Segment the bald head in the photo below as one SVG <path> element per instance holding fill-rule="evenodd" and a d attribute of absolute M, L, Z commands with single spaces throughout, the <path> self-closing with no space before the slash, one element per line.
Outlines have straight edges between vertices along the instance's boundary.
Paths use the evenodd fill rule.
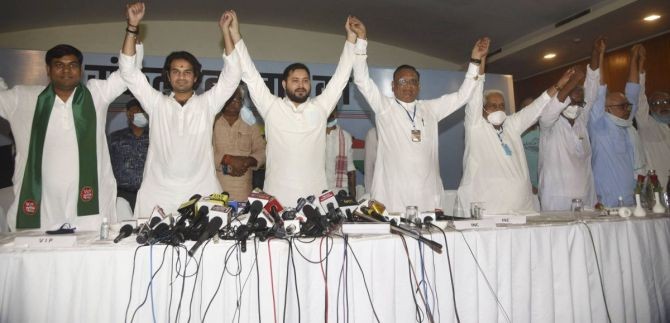
<path fill-rule="evenodd" d="M 624 119 L 628 119 L 630 116 L 632 106 L 623 93 L 619 92 L 611 92 L 606 95 L 605 111 L 619 118 Z"/>

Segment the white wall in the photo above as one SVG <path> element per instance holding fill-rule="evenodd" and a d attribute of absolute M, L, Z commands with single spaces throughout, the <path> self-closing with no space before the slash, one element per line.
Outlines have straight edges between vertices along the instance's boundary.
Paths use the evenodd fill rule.
<path fill-rule="evenodd" d="M 258 60 L 332 64 L 337 62 L 345 40 L 344 31 L 340 34 L 330 34 L 269 26 L 241 24 L 241 31 L 254 60 Z M 67 43 L 79 48 L 82 52 L 97 53 L 113 53 L 119 51 L 125 32 L 125 22 L 64 26 L 5 33 L 0 33 L 0 48 L 46 50 L 59 43 Z M 175 50 L 186 50 L 198 57 L 206 57 L 215 58 L 220 57 L 222 50 L 222 37 L 217 22 L 167 21 L 149 21 L 142 24 L 141 36 L 145 43 L 146 55 L 164 56 Z M 371 39 L 369 46 L 369 65 L 374 66 L 394 67 L 403 64 L 410 64 L 420 68 L 458 70 L 460 66 L 442 59 L 405 49 L 376 42 Z"/>

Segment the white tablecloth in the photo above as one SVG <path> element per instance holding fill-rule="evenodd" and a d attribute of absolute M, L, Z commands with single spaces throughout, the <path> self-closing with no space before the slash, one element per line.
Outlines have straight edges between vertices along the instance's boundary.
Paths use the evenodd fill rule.
<path fill-rule="evenodd" d="M 174 321 L 179 311 L 179 322 L 200 322 L 226 268 L 220 287 L 206 315 L 205 322 L 233 322 L 239 316 L 241 322 L 258 322 L 259 312 L 262 322 L 291 322 L 323 322 L 326 303 L 324 279 L 320 265 L 308 263 L 297 252 L 314 261 L 326 255 L 326 240 L 317 239 L 311 243 L 294 242 L 293 248 L 300 312 L 292 268 L 286 285 L 289 244 L 282 240 L 258 243 L 258 277 L 255 266 L 254 244 L 249 241 L 247 253 L 238 253 L 230 240 L 206 245 L 197 276 L 197 263 L 187 258 L 182 247 L 179 258 L 175 249 L 163 246 L 143 247 L 136 252 L 135 271 L 131 276 L 136 246 L 129 238 L 118 245 L 93 243 L 92 234 L 80 234 L 79 247 L 56 250 L 26 250 L 13 245 L 11 236 L 0 236 L 0 322 L 119 322 L 130 321 L 134 311 L 146 298 L 150 277 L 150 261 L 154 272 L 163 263 L 153 282 L 153 307 L 157 322 Z M 447 232 L 448 247 L 454 273 L 456 300 L 461 322 L 507 322 L 507 315 L 512 322 L 607 322 L 607 313 L 591 241 L 585 224 L 559 222 L 475 231 Z M 604 292 L 612 322 L 669 322 L 670 315 L 670 219 L 666 217 L 586 222 L 592 231 L 604 283 Z M 410 286 L 408 260 L 400 238 L 391 235 L 349 239 L 350 246 L 345 274 L 340 276 L 344 255 L 344 239 L 334 238 L 327 265 L 328 277 L 328 322 L 342 321 L 348 314 L 349 322 L 375 322 L 373 309 L 367 296 L 363 277 L 351 252 L 358 258 L 380 322 L 414 322 L 417 314 L 414 295 L 426 322 L 424 301 Z M 456 322 L 446 254 L 436 254 L 428 249 L 423 250 L 425 272 L 422 276 L 421 253 L 415 240 L 407 239 L 411 261 L 417 277 L 426 280 L 427 301 L 436 322 Z M 134 322 L 153 322 L 151 295 L 147 296 L 145 304 L 137 310 Z M 496 300 L 483 275 L 479 272 L 465 241 L 469 243 L 500 304 Z M 441 233 L 432 233 L 432 239 L 444 244 Z M 179 302 L 183 281 L 185 286 L 180 309 Z M 187 274 L 186 278 L 175 275 L 178 270 Z M 132 296 L 127 314 L 126 309 L 131 291 Z"/>

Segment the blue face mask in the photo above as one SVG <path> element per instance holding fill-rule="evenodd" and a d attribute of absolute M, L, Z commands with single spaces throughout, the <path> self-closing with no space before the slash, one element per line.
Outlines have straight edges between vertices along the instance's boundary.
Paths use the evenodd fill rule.
<path fill-rule="evenodd" d="M 133 119 L 132 123 L 136 126 L 140 128 L 143 128 L 147 126 L 148 124 L 148 120 L 145 114 L 143 113 L 138 113 L 140 112 L 133 114 Z"/>
<path fill-rule="evenodd" d="M 661 114 L 653 113 L 652 111 L 651 115 L 657 122 L 665 124 L 670 124 L 670 113 Z"/>
<path fill-rule="evenodd" d="M 255 125 L 257 121 L 255 116 L 252 110 L 246 106 L 243 106 L 241 110 L 240 111 L 240 116 L 245 123 L 249 125 Z"/>
<path fill-rule="evenodd" d="M 337 125 L 337 119 L 333 119 L 332 121 L 328 121 L 327 126 L 329 128 L 334 126 Z"/>

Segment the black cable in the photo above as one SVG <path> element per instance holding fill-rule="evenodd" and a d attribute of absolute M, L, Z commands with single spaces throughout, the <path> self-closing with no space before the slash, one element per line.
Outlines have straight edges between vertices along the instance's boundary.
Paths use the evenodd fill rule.
<path fill-rule="evenodd" d="M 465 236 L 461 230 L 457 230 L 461 235 L 470 253 L 471 254 L 480 273 L 484 279 L 492 295 L 495 299 L 497 304 L 502 311 L 507 321 L 511 323 L 509 316 L 505 310 L 491 284 L 480 265 L 478 261 Z"/>
<path fill-rule="evenodd" d="M 258 318 L 258 322 L 262 322 L 261 316 L 260 303 L 261 305 L 260 298 L 260 276 L 259 272 L 258 255 L 258 247 L 257 240 L 253 239 L 254 246 L 254 250 L 256 269 L 257 281 L 256 279 L 257 295 L 257 306 Z"/>
<path fill-rule="evenodd" d="M 216 289 L 210 300 L 203 316 L 203 321 L 206 316 L 209 309 L 219 291 L 221 287 L 222 281 L 225 274 L 226 273 L 227 263 L 229 260 L 231 253 L 235 248 L 239 247 L 239 242 L 237 242 L 230 247 L 229 247 L 225 254 L 224 261 L 224 267 L 223 269 Z"/>
<path fill-rule="evenodd" d="M 320 264 L 326 260 L 332 250 L 332 245 L 329 251 L 328 248 L 326 254 L 321 260 L 315 261 L 311 260 L 304 256 L 304 255 L 299 249 L 297 246 L 297 244 L 294 244 L 296 250 L 304 260 L 310 263 L 315 264 Z M 310 242 L 306 242 L 309 243 L 311 243 L 315 241 L 317 239 L 315 238 Z M 296 238 L 296 240 L 297 240 L 302 243 L 307 243 L 300 240 Z"/>
<path fill-rule="evenodd" d="M 413 283 L 414 280 L 412 276 L 412 267 L 410 262 L 409 253 L 407 247 L 406 241 L 403 235 L 399 235 L 405 249 L 408 262 L 408 272 L 410 287 L 411 292 L 415 306 L 415 310 L 416 316 L 415 318 L 417 322 L 423 322 L 424 318 L 423 317 L 423 313 L 417 299 L 416 298 L 416 294 Z M 421 291 L 418 287 L 418 280 L 417 282 L 417 290 L 420 295 Z"/>
<path fill-rule="evenodd" d="M 189 314 L 187 319 L 187 323 L 190 323 L 192 312 L 193 301 L 195 297 L 195 291 L 197 288 L 197 284 L 198 278 L 200 271 L 200 266 L 203 262 L 204 252 L 205 248 L 209 242 L 212 240 L 208 240 L 200 251 L 200 258 L 199 262 L 198 269 L 195 274 L 195 279 L 193 283 L 193 287 L 189 304 L 189 309 L 188 307 Z"/>
<path fill-rule="evenodd" d="M 257 264 L 253 263 L 246 277 L 244 282 L 241 287 L 239 291 L 239 295 L 237 303 L 238 303 L 238 308 L 240 315 L 238 315 L 238 322 L 241 318 L 241 312 L 242 296 L 253 271 L 253 267 Z M 239 262 L 241 268 L 241 266 L 242 262 L 241 255 L 242 254 L 238 249 L 237 251 L 238 259 L 238 264 Z M 237 277 L 241 278 L 241 275 Z"/>
<path fill-rule="evenodd" d="M 163 256 L 161 262 L 161 263 L 154 273 L 151 276 L 151 280 L 147 286 L 144 299 L 141 304 L 138 305 L 138 306 L 133 313 L 130 322 L 131 323 L 134 321 L 134 318 L 137 313 L 141 307 L 145 304 L 148 298 L 150 289 L 153 283 L 153 280 L 157 274 L 161 269 L 163 265 L 165 260 L 165 255 L 168 247 L 167 244 L 165 250 L 164 248 Z"/>
<path fill-rule="evenodd" d="M 183 299 L 185 288 L 185 281 L 187 276 L 186 273 L 187 268 L 190 261 L 189 259 L 192 259 L 192 257 L 188 257 L 188 251 L 185 246 L 181 245 L 180 248 L 184 248 L 184 252 L 186 259 L 186 261 L 184 265 L 184 274 L 180 276 L 182 276 L 182 281 L 179 301 L 178 303 L 177 312 L 175 318 L 175 323 L 177 323 L 179 320 L 180 315 L 181 311 L 181 307 Z M 178 263 L 181 264 L 181 258 L 180 253 L 178 248 Z M 196 262 L 196 272 L 197 272 L 199 265 L 194 259 L 194 262 Z M 179 268 L 177 271 L 177 277 L 179 277 Z"/>
<path fill-rule="evenodd" d="M 380 321 L 376 312 L 370 293 L 365 276 L 365 274 L 360 263 L 351 246 L 347 240 L 346 244 L 355 260 L 358 267 L 361 273 L 366 291 L 368 298 L 370 304 L 374 315 L 377 322 L 379 323 Z"/>
<path fill-rule="evenodd" d="M 136 265 L 136 259 L 138 251 L 140 248 L 145 247 L 145 245 L 141 245 L 136 248 L 136 249 L 134 253 L 132 269 L 131 274 L 131 279 L 130 283 L 128 305 L 127 303 L 126 311 L 124 317 L 124 322 L 128 323 L 127 322 L 127 318 L 132 298 L 132 290 L 134 278 L 134 274 Z"/>
<path fill-rule="evenodd" d="M 595 257 L 597 267 L 600 281 L 601 285 L 601 290 L 606 311 L 608 322 L 612 323 L 609 310 L 605 293 L 603 279 L 599 263 L 599 260 L 593 236 L 590 228 L 586 222 L 582 220 L 583 221 L 578 221 L 581 223 L 585 225 L 588 231 L 590 238 Z"/>
<path fill-rule="evenodd" d="M 298 288 L 297 277 L 297 273 L 295 265 L 295 259 L 294 254 L 292 250 L 293 242 L 289 240 L 290 253 L 290 257 L 292 265 L 292 271 L 293 269 L 295 291 L 297 304 L 298 314 L 298 322 L 300 323 L 301 321 L 301 310 L 300 299 L 299 297 L 300 293 Z"/>
<path fill-rule="evenodd" d="M 444 230 L 441 228 L 431 223 L 429 224 L 438 229 L 439 229 L 443 236 L 444 240 L 444 246 L 445 252 L 447 259 L 448 264 L 450 281 L 455 314 L 457 323 L 460 323 L 460 319 L 457 306 L 456 301 L 455 289 L 453 276 L 451 263 L 450 258 L 449 251 L 446 234 Z"/>

